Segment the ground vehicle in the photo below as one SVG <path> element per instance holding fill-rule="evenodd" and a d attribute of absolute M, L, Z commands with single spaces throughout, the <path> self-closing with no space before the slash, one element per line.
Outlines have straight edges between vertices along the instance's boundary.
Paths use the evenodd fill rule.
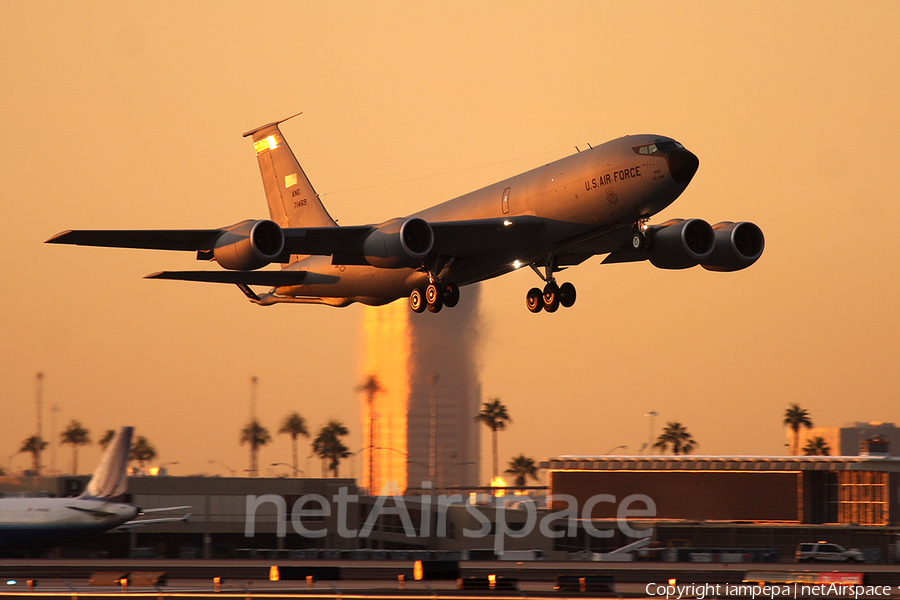
<path fill-rule="evenodd" d="M 837 544 L 822 541 L 813 543 L 803 543 L 799 544 L 795 552 L 795 562 L 814 561 L 846 562 L 851 563 L 864 561 L 863 553 L 857 549 L 853 549 L 847 550 Z"/>

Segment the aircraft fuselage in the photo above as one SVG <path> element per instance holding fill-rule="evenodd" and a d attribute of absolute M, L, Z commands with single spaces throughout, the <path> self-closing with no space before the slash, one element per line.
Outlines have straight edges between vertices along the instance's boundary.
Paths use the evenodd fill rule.
<path fill-rule="evenodd" d="M 550 163 L 410 215 L 431 223 L 453 221 L 534 216 L 548 221 L 530 241 L 502 249 L 486 261 L 483 256 L 476 261 L 458 260 L 451 266 L 446 276 L 462 286 L 494 277 L 553 253 L 583 246 L 591 254 L 610 252 L 625 244 L 634 223 L 651 216 L 671 204 L 686 188 L 696 168 L 696 158 L 672 139 L 654 135 L 639 135 L 620 138 Z M 383 304 L 408 295 L 413 289 L 424 287 L 429 281 L 427 273 L 411 268 L 385 269 L 364 265 L 336 265 L 330 256 L 313 256 L 296 262 L 285 268 L 306 271 L 310 282 L 302 285 L 278 287 L 276 293 L 280 296 L 314 297 L 325 303 L 341 306 L 357 301 L 369 304 Z M 592 231 L 605 234 L 600 248 L 590 243 Z M 668 148 L 644 154 L 636 150 L 653 144 Z M 618 230 L 619 235 L 607 235 Z"/>
<path fill-rule="evenodd" d="M 0 546 L 31 547 L 52 546 L 87 533 L 103 531 L 114 528 L 134 518 L 138 513 L 138 508 L 129 504 L 117 503 L 99 499 L 71 498 L 1 498 L 0 503 Z"/>

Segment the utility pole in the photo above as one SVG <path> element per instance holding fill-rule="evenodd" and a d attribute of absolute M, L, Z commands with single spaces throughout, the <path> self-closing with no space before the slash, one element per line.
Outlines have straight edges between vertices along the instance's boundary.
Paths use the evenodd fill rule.
<path fill-rule="evenodd" d="M 648 453 L 651 452 L 654 444 L 653 440 L 654 430 L 654 418 L 660 414 L 655 410 L 651 410 L 644 415 L 649 417 L 649 430 Z"/>
<path fill-rule="evenodd" d="M 49 471 L 51 475 L 56 475 L 57 473 L 55 465 L 56 455 L 56 440 L 53 440 L 57 434 L 56 423 L 56 416 L 60 409 L 58 405 L 54 405 L 50 408 L 51 414 L 51 420 L 50 424 L 51 428 L 51 439 L 50 448 L 51 452 L 50 463 L 50 469 Z"/>
<path fill-rule="evenodd" d="M 36 450 L 37 458 L 36 464 L 37 468 L 36 475 L 41 476 L 41 468 L 42 462 L 41 457 L 42 435 L 42 405 L 43 383 L 43 372 L 38 372 L 36 378 L 36 394 L 37 416 L 37 430 L 36 434 L 37 438 Z"/>

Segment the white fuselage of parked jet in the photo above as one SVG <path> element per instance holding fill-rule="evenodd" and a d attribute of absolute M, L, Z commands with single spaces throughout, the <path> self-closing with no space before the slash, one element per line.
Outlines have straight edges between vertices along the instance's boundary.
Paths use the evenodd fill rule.
<path fill-rule="evenodd" d="M 133 505 L 113 502 L 104 499 L 29 497 L 0 498 L 0 546 L 29 547 L 55 545 L 91 532 L 103 531 L 117 527 L 136 517 L 140 509 Z"/>

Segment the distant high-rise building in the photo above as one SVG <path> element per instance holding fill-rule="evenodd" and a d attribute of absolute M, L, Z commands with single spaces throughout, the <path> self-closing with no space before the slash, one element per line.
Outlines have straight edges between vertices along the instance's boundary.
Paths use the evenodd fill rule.
<path fill-rule="evenodd" d="M 458 307 L 444 309 L 440 314 L 413 313 L 405 302 L 399 301 L 380 307 L 363 307 L 364 351 L 360 392 L 363 444 L 358 463 L 362 465 L 362 486 L 376 495 L 388 481 L 396 483 L 400 490 L 419 487 L 428 480 L 434 487 L 471 486 L 478 484 L 480 445 L 478 425 L 474 418 L 479 412 L 481 393 L 477 365 L 480 321 L 478 286 L 466 287 Z"/>
<path fill-rule="evenodd" d="M 892 456 L 900 456 L 900 428 L 896 427 L 894 423 L 886 423 L 874 421 L 849 423 L 842 427 L 814 427 L 810 429 L 801 429 L 800 446 L 801 455 L 807 442 L 817 437 L 823 438 L 830 449 L 830 456 L 854 456 L 866 453 L 875 454 L 884 454 Z M 880 440 L 886 443 L 886 452 L 884 445 L 878 445 L 870 451 L 869 446 L 864 443 L 870 440 Z M 788 445 L 793 443 L 793 431 L 787 428 Z"/>

